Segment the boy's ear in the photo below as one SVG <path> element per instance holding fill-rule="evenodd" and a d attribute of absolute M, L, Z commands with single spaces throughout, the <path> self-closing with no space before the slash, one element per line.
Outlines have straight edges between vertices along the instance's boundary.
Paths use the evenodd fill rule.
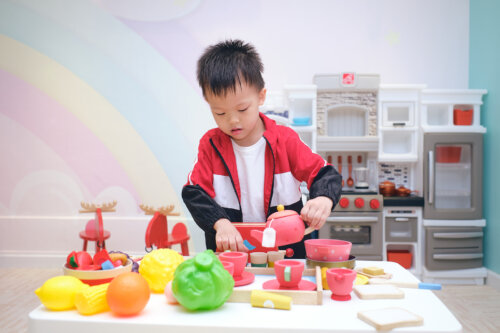
<path fill-rule="evenodd" d="M 267 90 L 266 88 L 262 88 L 260 92 L 259 93 L 259 106 L 263 105 L 265 101 L 266 97 Z"/>

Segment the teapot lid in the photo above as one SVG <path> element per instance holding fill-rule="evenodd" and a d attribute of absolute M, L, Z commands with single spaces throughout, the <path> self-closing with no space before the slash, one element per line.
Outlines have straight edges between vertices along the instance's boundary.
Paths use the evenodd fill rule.
<path fill-rule="evenodd" d="M 298 213 L 296 211 L 292 210 L 284 210 L 284 206 L 282 205 L 278 205 L 277 207 L 278 211 L 270 215 L 267 220 L 269 221 L 273 219 L 276 219 L 288 216 L 294 215 L 298 215 Z"/>

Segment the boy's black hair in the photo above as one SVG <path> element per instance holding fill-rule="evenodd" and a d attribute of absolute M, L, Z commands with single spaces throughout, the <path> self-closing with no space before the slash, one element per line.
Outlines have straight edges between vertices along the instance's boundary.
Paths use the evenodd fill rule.
<path fill-rule="evenodd" d="M 254 86 L 259 91 L 264 88 L 264 81 L 262 77 L 263 65 L 259 55 L 253 46 L 240 40 L 227 40 L 208 47 L 198 61 L 197 68 L 197 77 L 204 96 L 208 92 L 216 96 L 224 96 L 229 91 L 235 91 L 237 84 L 241 85 L 244 82 L 250 86 Z"/>

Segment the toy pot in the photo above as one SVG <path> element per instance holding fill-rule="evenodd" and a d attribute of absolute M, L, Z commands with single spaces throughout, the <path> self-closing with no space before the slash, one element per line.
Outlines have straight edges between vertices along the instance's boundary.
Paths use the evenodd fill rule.
<path fill-rule="evenodd" d="M 235 277 L 240 277 L 243 272 L 248 260 L 248 254 L 244 252 L 223 252 L 219 254 L 219 260 L 222 262 L 226 261 L 229 262 L 233 263 L 234 268 L 234 272 L 232 275 Z"/>
<path fill-rule="evenodd" d="M 379 193 L 386 197 L 387 196 L 394 196 L 396 192 L 396 188 L 394 183 L 389 181 L 384 181 L 379 184 Z"/>
<path fill-rule="evenodd" d="M 333 262 L 340 261 L 338 262 L 348 261 L 350 253 L 352 247 L 352 243 L 347 241 L 342 240 L 330 239 L 309 239 L 304 242 L 305 246 L 306 254 L 307 258 L 312 260 L 329 262 Z"/>
<path fill-rule="evenodd" d="M 301 241 L 303 239 L 305 230 L 305 225 L 298 213 L 292 210 L 283 210 L 283 206 L 279 206 L 278 211 L 269 216 L 266 224 L 266 228 L 264 231 L 256 230 L 251 230 L 251 236 L 261 243 L 263 247 L 273 247 L 291 244 Z M 264 233 L 269 229 L 273 229 L 272 235 L 273 239 L 270 241 L 269 237 L 264 237 Z"/>
<path fill-rule="evenodd" d="M 304 262 L 300 261 L 292 260 L 279 260 L 274 263 L 274 268 L 276 277 L 281 287 L 288 288 L 296 288 L 301 280 L 304 268 Z"/>
<path fill-rule="evenodd" d="M 354 270 L 342 268 L 331 268 L 326 271 L 326 277 L 329 288 L 332 293 L 331 299 L 339 301 L 346 301 L 351 299 L 350 293 L 351 293 L 355 280 L 357 274 Z"/>

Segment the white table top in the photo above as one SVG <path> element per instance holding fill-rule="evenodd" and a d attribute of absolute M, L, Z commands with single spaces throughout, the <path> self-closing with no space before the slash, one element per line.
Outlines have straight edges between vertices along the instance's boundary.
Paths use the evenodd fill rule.
<path fill-rule="evenodd" d="M 292 305 L 292 310 L 279 310 L 253 307 L 246 303 L 227 303 L 215 310 L 200 312 L 189 312 L 179 305 L 168 305 L 164 294 L 152 294 L 149 303 L 140 315 L 127 318 L 114 317 L 110 312 L 89 316 L 80 316 L 76 310 L 57 312 L 49 311 L 42 304 L 29 314 L 29 333 L 48 332 L 68 332 L 75 333 L 106 332 L 130 333 L 135 332 L 145 333 L 168 332 L 214 332 L 218 333 L 229 332 L 277 332 L 376 332 L 375 328 L 357 318 L 357 313 L 362 310 L 396 307 L 404 308 L 424 318 L 423 326 L 409 327 L 394 329 L 393 332 L 462 332 L 462 327 L 458 321 L 440 300 L 429 290 L 403 288 L 405 295 L 404 299 L 361 300 L 352 292 L 352 300 L 344 302 L 330 300 L 331 292 L 328 290 L 323 292 L 323 305 Z M 392 274 L 395 281 L 419 282 L 412 274 L 396 263 L 390 262 L 358 261 L 355 267 L 377 266 Z M 238 288 L 253 289 L 261 289 L 262 282 L 268 280 L 270 276 L 257 276 L 253 284 Z"/>

